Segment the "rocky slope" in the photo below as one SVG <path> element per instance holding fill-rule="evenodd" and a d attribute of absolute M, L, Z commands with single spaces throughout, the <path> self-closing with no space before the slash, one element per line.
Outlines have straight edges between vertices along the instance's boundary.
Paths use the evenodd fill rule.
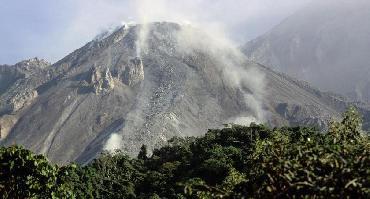
<path fill-rule="evenodd" d="M 316 90 L 306 84 L 247 60 L 242 53 L 230 46 L 224 41 L 207 34 L 195 28 L 171 23 L 155 23 L 145 26 L 124 26 L 107 37 L 94 40 L 64 58 L 51 66 L 41 63 L 36 65 L 34 70 L 20 79 L 0 80 L 8 83 L 1 96 L 0 115 L 2 139 L 1 144 L 6 145 L 15 143 L 23 145 L 37 152 L 46 154 L 53 161 L 61 164 L 71 161 L 88 162 L 103 150 L 121 149 L 131 155 L 135 155 L 143 143 L 151 149 L 162 144 L 173 136 L 197 136 L 203 134 L 209 128 L 215 128 L 230 122 L 247 124 L 252 121 L 265 122 L 274 125 L 293 124 L 310 124 L 324 127 L 327 120 L 338 115 L 348 104 L 342 98 Z"/>
<path fill-rule="evenodd" d="M 370 61 L 369 57 L 370 45 L 370 26 L 368 22 L 370 19 L 370 1 L 366 0 L 358 0 L 354 1 L 342 0 L 328 0 L 324 1 L 314 1 L 304 8 L 288 18 L 280 24 L 264 35 L 247 43 L 242 49 L 249 58 L 277 70 L 307 81 L 319 88 L 346 95 L 355 100 L 370 101 Z"/>
<path fill-rule="evenodd" d="M 47 81 L 46 72 L 46 68 L 51 65 L 44 60 L 36 58 L 31 59 L 23 61 L 18 63 L 13 66 L 5 65 L 0 65 L 0 116 L 0 139 L 4 139 L 15 125 L 22 114 L 22 110 L 31 105 L 33 101 L 37 98 L 38 94 L 36 88 Z"/>

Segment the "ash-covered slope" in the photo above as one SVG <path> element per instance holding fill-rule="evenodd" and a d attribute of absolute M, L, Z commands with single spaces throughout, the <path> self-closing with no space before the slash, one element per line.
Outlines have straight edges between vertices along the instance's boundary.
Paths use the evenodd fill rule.
<path fill-rule="evenodd" d="M 160 145 L 173 136 L 197 136 L 205 133 L 208 128 L 216 128 L 225 123 L 235 122 L 247 124 L 252 121 L 265 122 L 275 125 L 288 124 L 313 124 L 323 127 L 326 120 L 338 116 L 338 112 L 345 108 L 346 103 L 342 100 L 314 89 L 303 83 L 246 60 L 242 53 L 230 46 L 224 41 L 207 34 L 195 28 L 171 23 L 155 23 L 145 26 L 121 27 L 109 36 L 97 39 L 80 48 L 52 66 L 43 68 L 41 72 L 32 74 L 28 79 L 29 83 L 23 85 L 35 95 L 26 95 L 27 102 L 18 109 L 10 109 L 7 97 L 13 90 L 7 91 L 1 96 L 2 103 L 0 119 L 15 117 L 14 122 L 7 126 L 9 134 L 2 137 L 2 144 L 7 145 L 15 143 L 23 145 L 37 152 L 46 154 L 53 161 L 60 163 L 72 161 L 88 162 L 103 150 L 121 149 L 134 156 L 144 143 L 152 148 Z"/>
<path fill-rule="evenodd" d="M 370 101 L 370 60 L 369 56 L 370 48 L 370 1 L 366 0 L 358 0 L 354 1 L 344 0 L 326 0 L 324 1 L 314 1 L 306 7 L 289 17 L 279 25 L 266 34 L 258 38 L 247 43 L 243 48 L 246 55 L 251 59 L 277 70 L 307 81 L 319 88 L 349 96 L 356 100 Z"/>

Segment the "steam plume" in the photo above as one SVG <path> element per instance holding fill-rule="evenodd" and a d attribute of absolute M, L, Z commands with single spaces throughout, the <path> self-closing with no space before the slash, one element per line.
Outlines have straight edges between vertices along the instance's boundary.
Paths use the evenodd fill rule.
<path fill-rule="evenodd" d="M 120 149 L 122 146 L 122 136 L 116 133 L 113 133 L 108 140 L 104 147 L 104 150 L 111 152 L 114 152 L 116 149 Z"/>

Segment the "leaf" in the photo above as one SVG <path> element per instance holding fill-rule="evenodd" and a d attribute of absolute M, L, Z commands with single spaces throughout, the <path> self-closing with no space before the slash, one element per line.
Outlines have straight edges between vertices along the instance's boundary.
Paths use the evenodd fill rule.
<path fill-rule="evenodd" d="M 352 186 L 356 187 L 356 181 L 359 179 L 355 178 L 357 179 L 354 179 L 347 183 L 345 186 L 346 190 L 349 186 L 354 185 Z"/>

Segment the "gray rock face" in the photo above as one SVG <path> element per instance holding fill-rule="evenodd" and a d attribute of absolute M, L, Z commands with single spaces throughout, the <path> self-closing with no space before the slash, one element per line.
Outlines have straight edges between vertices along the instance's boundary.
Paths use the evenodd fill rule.
<path fill-rule="evenodd" d="M 21 144 L 36 152 L 45 154 L 53 161 L 62 164 L 72 161 L 88 162 L 103 150 L 121 149 L 131 155 L 136 155 L 143 143 L 151 149 L 160 146 L 173 136 L 198 136 L 204 134 L 208 128 L 217 128 L 228 122 L 247 123 L 251 121 L 263 121 L 272 125 L 295 124 L 313 124 L 321 126 L 331 117 L 337 117 L 347 104 L 344 100 L 332 95 L 318 91 L 301 82 L 249 61 L 238 50 L 219 44 L 223 42 L 210 40 L 208 35 L 190 27 L 184 27 L 171 23 L 154 23 L 145 27 L 146 34 L 140 34 L 144 27 L 140 25 L 120 28 L 109 36 L 89 43 L 53 65 L 31 74 L 22 84 L 13 83 L 1 97 L 1 101 L 7 102 L 12 93 L 38 92 L 26 99 L 33 99 L 16 109 L 9 109 L 0 116 L 0 123 L 3 128 L 1 145 L 8 145 L 14 143 Z M 145 46 L 140 46 L 138 41 L 145 41 Z M 141 52 L 138 57 L 138 47 Z"/>
<path fill-rule="evenodd" d="M 370 61 L 369 57 L 370 45 L 370 11 L 370 1 L 366 0 L 358 0 L 354 1 L 342 0 L 326 0 L 324 1 L 314 1 L 309 5 L 287 19 L 266 34 L 258 38 L 247 43 L 243 48 L 246 55 L 255 61 L 279 71 L 286 73 L 299 79 L 307 81 L 319 88 L 349 96 L 355 100 L 370 101 L 369 89 Z"/>
<path fill-rule="evenodd" d="M 15 85 L 16 84 L 20 85 L 21 84 L 27 79 L 28 79 L 33 75 L 37 74 L 41 74 L 46 67 L 50 66 L 50 63 L 46 62 L 45 60 L 36 58 L 31 58 L 33 59 L 25 60 L 23 61 L 18 63 L 13 66 L 5 65 L 0 65 L 0 94 L 2 94 L 10 89 L 11 91 L 11 87 Z"/>
<path fill-rule="evenodd" d="M 17 121 L 17 117 L 13 115 L 5 115 L 0 118 L 0 140 L 6 138 L 9 133 L 16 123 Z"/>
<path fill-rule="evenodd" d="M 105 71 L 100 71 L 103 70 L 99 67 L 93 67 L 90 72 L 90 77 L 89 82 L 94 92 L 94 93 L 98 94 L 102 92 L 106 92 L 104 93 L 111 91 L 114 87 L 114 80 L 108 67 L 107 69 L 106 67 Z"/>
<path fill-rule="evenodd" d="M 27 60 L 18 63 L 13 66 L 4 65 L 0 66 L 0 96 L 1 94 L 0 103 L 0 140 L 6 138 L 19 119 L 23 113 L 23 110 L 32 104 L 34 100 L 38 97 L 38 93 L 36 89 L 38 86 L 47 81 L 47 73 L 45 73 L 46 69 L 51 64 L 42 59 L 35 58 Z"/>
<path fill-rule="evenodd" d="M 140 58 L 137 57 L 131 60 L 130 59 L 130 63 L 126 68 L 123 74 L 123 80 L 122 78 L 123 83 L 124 83 L 129 86 L 134 86 L 140 83 L 144 80 L 144 70 L 142 62 Z"/>

